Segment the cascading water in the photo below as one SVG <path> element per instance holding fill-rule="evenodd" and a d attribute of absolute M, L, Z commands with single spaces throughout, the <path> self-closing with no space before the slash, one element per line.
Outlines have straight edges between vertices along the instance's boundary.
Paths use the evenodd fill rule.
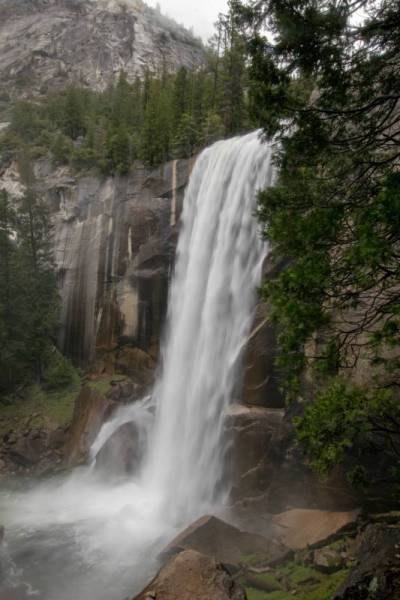
<path fill-rule="evenodd" d="M 146 475 L 165 500 L 166 514 L 174 521 L 194 517 L 193 513 L 209 508 L 221 486 L 224 450 L 223 437 L 223 421 L 225 409 L 232 400 L 240 372 L 238 363 L 251 325 L 252 312 L 265 249 L 254 213 L 257 190 L 271 183 L 270 147 L 260 144 L 259 134 L 255 132 L 247 136 L 217 143 L 202 153 L 195 166 L 185 198 L 175 274 L 170 295 L 167 336 L 162 355 L 163 370 L 154 391 L 158 411 L 153 443 Z"/>
<path fill-rule="evenodd" d="M 170 293 L 167 330 L 163 346 L 160 373 L 152 396 L 156 407 L 155 421 L 150 431 L 148 400 L 119 412 L 113 421 L 104 426 L 92 449 L 94 456 L 105 441 L 121 424 L 137 417 L 147 432 L 147 455 L 137 476 L 112 483 L 100 480 L 92 468 L 80 470 L 64 480 L 56 480 L 22 494 L 6 495 L 1 504 L 14 559 L 18 563 L 18 543 L 30 548 L 36 554 L 32 564 L 25 565 L 24 578 L 41 591 L 44 600 L 120 600 L 142 585 L 152 559 L 176 531 L 191 520 L 221 505 L 227 488 L 223 470 L 227 440 L 224 436 L 224 416 L 226 409 L 235 396 L 240 378 L 240 360 L 250 328 L 265 249 L 254 214 L 257 190 L 272 183 L 271 147 L 260 142 L 258 131 L 245 136 L 217 143 L 203 152 L 196 162 L 185 198 L 175 271 Z M 46 571 L 37 568 L 39 557 L 46 561 Z"/>

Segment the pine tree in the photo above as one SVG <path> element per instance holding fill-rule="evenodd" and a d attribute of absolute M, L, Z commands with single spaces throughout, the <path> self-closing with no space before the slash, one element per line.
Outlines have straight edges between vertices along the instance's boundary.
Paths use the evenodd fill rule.
<path fill-rule="evenodd" d="M 24 327 L 24 347 L 21 351 L 21 356 L 32 368 L 40 381 L 43 370 L 43 358 L 54 336 L 58 318 L 58 297 L 54 263 L 50 216 L 45 201 L 38 195 L 31 161 L 28 155 L 22 155 L 19 164 L 21 180 L 25 187 L 25 192 L 18 205 L 16 224 L 16 232 L 18 247 L 18 268 L 24 280 L 24 310 L 20 317 Z"/>
<path fill-rule="evenodd" d="M 62 119 L 62 124 L 64 133 L 74 140 L 85 133 L 84 110 L 83 94 L 75 87 L 69 87 L 65 95 Z"/>
<path fill-rule="evenodd" d="M 173 141 L 174 155 L 175 157 L 186 158 L 193 156 L 198 145 L 199 141 L 199 131 L 192 115 L 186 113 L 182 115 L 178 128 Z"/>
<path fill-rule="evenodd" d="M 15 373 L 20 368 L 17 355 L 20 339 L 20 332 L 19 311 L 21 295 L 21 282 L 16 267 L 16 257 L 17 249 L 15 239 L 16 216 L 14 208 L 11 204 L 8 195 L 5 191 L 0 191 L 0 392 L 6 392 L 10 389 L 15 378 Z"/>

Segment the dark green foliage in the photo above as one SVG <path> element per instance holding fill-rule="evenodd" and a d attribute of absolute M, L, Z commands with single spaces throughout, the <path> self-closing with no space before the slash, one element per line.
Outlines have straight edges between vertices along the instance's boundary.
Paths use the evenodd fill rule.
<path fill-rule="evenodd" d="M 43 382 L 48 390 L 55 390 L 69 386 L 79 384 L 79 376 L 69 359 L 64 356 L 54 347 L 48 349 L 48 351 L 45 357 L 45 363 L 46 365 L 43 374 Z"/>
<path fill-rule="evenodd" d="M 26 193 L 20 198 L 10 201 L 6 193 L 2 192 L 0 201 L 0 391 L 5 392 L 35 376 L 40 382 L 43 374 L 43 360 L 51 345 L 56 330 L 58 315 L 58 297 L 51 243 L 51 225 L 47 208 L 37 193 L 30 160 L 25 156 L 20 158 L 20 170 Z"/>
<path fill-rule="evenodd" d="M 0 139 L 2 148 L 10 158 L 28 145 L 32 156 L 42 156 L 49 152 L 55 165 L 69 164 L 76 170 L 96 169 L 105 174 L 127 174 L 137 159 L 149 166 L 155 166 L 176 157 L 191 157 L 205 145 L 225 136 L 239 132 L 245 128 L 249 121 L 245 99 L 245 48 L 242 36 L 233 28 L 233 16 L 223 19 L 219 25 L 220 42 L 215 50 L 209 49 L 207 62 L 204 67 L 193 72 L 181 67 L 176 74 L 167 73 L 165 69 L 158 76 L 146 71 L 143 80 L 137 79 L 130 84 L 122 71 L 117 82 L 101 93 L 74 86 L 68 87 L 64 92 L 48 95 L 39 102 L 17 102 L 12 109 L 11 127 Z"/>
<path fill-rule="evenodd" d="M 298 438 L 303 444 L 311 460 L 312 466 L 323 476 L 327 475 L 334 466 L 346 460 L 349 464 L 349 477 L 353 484 L 364 485 L 366 482 L 366 470 L 363 465 L 367 465 L 368 455 L 385 454 L 391 459 L 387 461 L 388 473 L 380 472 L 381 477 L 388 477 L 399 481 L 395 466 L 400 456 L 400 406 L 392 391 L 386 389 L 374 390 L 366 390 L 359 386 L 351 385 L 340 379 L 334 379 L 327 388 L 317 394 L 314 402 L 306 407 L 303 416 L 296 421 Z"/>
<path fill-rule="evenodd" d="M 279 360 L 288 398 L 298 395 L 304 370 L 313 371 L 316 388 L 326 388 L 328 396 L 318 395 L 317 405 L 306 412 L 302 438 L 316 463 L 331 466 L 339 459 L 351 424 L 342 420 L 331 436 L 338 443 L 330 464 L 324 452 L 324 419 L 348 419 L 357 428 L 359 404 L 365 392 L 330 395 L 329 378 L 336 373 L 351 373 L 361 357 L 376 374 L 367 397 L 385 405 L 380 387 L 397 390 L 400 384 L 400 133 L 400 80 L 398 76 L 400 61 L 400 41 L 398 23 L 398 3 L 393 0 L 340 2 L 307 0 L 246 2 L 234 1 L 234 7 L 242 28 L 246 29 L 250 60 L 249 89 L 251 111 L 270 138 L 275 138 L 280 176 L 275 188 L 263 192 L 260 197 L 259 214 L 276 255 L 287 257 L 287 265 L 280 274 L 265 284 L 264 292 L 271 302 L 274 317 L 279 326 L 281 354 Z M 267 21 L 270 33 L 266 39 L 262 25 Z M 330 406 L 332 413 L 317 413 Z M 311 435 L 312 418 L 316 427 Z M 361 430 L 358 443 L 366 432 Z M 347 432 L 340 437 L 341 427 Z"/>

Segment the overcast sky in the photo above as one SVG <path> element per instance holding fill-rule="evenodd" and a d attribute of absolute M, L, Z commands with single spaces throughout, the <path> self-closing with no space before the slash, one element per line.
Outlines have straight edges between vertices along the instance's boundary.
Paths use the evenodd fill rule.
<path fill-rule="evenodd" d="M 193 27 L 195 34 L 200 36 L 206 41 L 213 32 L 213 23 L 217 20 L 218 12 L 224 12 L 227 4 L 227 0 L 145 0 L 146 3 L 154 7 L 159 3 L 161 7 L 161 11 L 173 18 L 180 23 L 182 23 L 188 28 Z"/>

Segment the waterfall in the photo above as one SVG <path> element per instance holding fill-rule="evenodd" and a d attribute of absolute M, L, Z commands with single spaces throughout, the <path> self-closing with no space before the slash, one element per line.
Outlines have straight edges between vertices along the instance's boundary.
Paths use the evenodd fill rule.
<path fill-rule="evenodd" d="M 272 184 L 274 172 L 271 162 L 271 147 L 260 142 L 260 132 L 255 132 L 245 136 L 219 142 L 204 151 L 196 161 L 185 197 L 175 268 L 170 290 L 168 316 L 159 371 L 152 397 L 118 411 L 112 420 L 104 425 L 92 448 L 93 459 L 107 439 L 132 418 L 144 435 L 144 458 L 140 470 L 133 476 L 108 480 L 99 477 L 92 465 L 19 494 L 0 494 L 0 508 L 13 537 L 14 553 L 25 555 L 24 576 L 45 600 L 119 600 L 139 590 L 157 567 L 156 556 L 178 531 L 192 520 L 223 505 L 229 485 L 224 469 L 228 441 L 224 434 L 224 416 L 230 403 L 237 400 L 240 390 L 241 360 L 251 327 L 266 246 L 262 239 L 255 214 L 257 190 Z"/>
<path fill-rule="evenodd" d="M 273 175 L 270 146 L 260 143 L 258 131 L 246 136 L 219 142 L 203 152 L 196 162 L 185 197 L 175 270 L 170 293 L 167 332 L 162 351 L 162 370 L 154 390 L 157 407 L 156 423 L 146 475 L 165 498 L 164 510 L 172 519 L 189 518 L 197 511 L 206 510 L 223 490 L 222 471 L 224 462 L 223 423 L 225 409 L 233 399 L 240 376 L 240 359 L 252 322 L 252 316 L 265 248 L 255 214 L 256 191 L 270 184 Z"/>

